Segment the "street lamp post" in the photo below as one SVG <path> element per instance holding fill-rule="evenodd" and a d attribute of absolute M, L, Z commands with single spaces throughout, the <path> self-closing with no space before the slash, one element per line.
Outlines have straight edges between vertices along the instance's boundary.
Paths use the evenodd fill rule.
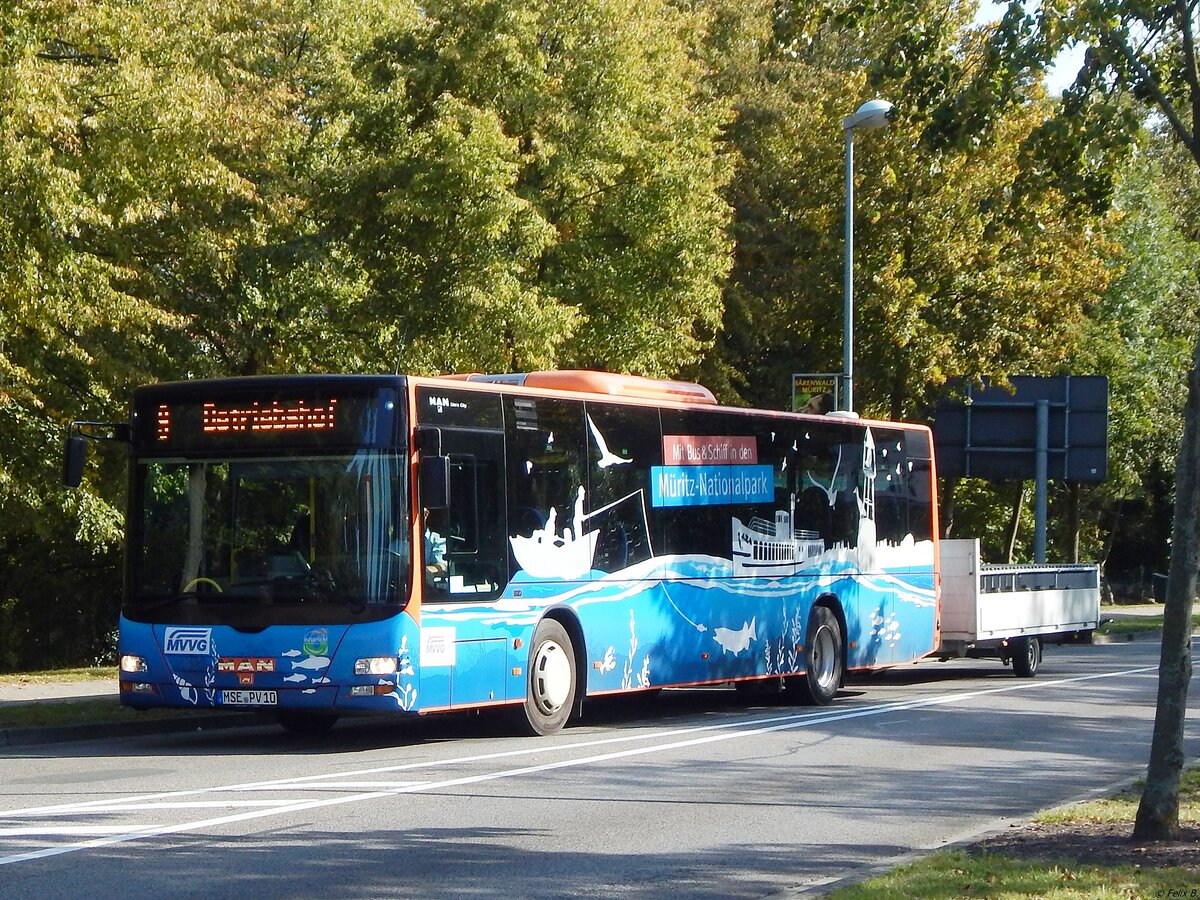
<path fill-rule="evenodd" d="M 853 411 L 853 335 L 854 331 L 853 310 L 853 143 L 855 130 L 868 131 L 886 126 L 895 117 L 895 106 L 886 100 L 876 99 L 862 104 L 854 114 L 844 119 L 845 145 L 845 228 L 843 363 L 843 404 L 846 411 Z"/>

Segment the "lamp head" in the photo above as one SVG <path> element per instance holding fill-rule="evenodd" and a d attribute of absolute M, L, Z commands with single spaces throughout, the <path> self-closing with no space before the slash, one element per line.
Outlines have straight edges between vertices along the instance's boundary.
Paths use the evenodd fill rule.
<path fill-rule="evenodd" d="M 891 103 L 882 99 L 873 99 L 862 104 L 854 114 L 844 119 L 844 129 L 849 130 L 854 129 L 864 131 L 877 129 L 885 126 L 894 120 L 897 114 L 896 107 Z"/>

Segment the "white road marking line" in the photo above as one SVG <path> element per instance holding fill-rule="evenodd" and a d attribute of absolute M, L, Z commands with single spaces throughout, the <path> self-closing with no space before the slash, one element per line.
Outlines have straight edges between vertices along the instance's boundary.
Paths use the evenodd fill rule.
<path fill-rule="evenodd" d="M 72 815 L 104 814 L 137 811 L 175 809 L 197 809 L 251 807 L 277 807 L 294 801 L 284 798 L 269 800 L 226 800 L 166 802 L 129 803 L 122 801 L 110 801 L 107 805 L 91 807 L 75 811 Z M 0 836 L 4 830 L 0 828 Z"/>
<path fill-rule="evenodd" d="M 47 837 L 66 836 L 73 837 L 119 835 L 129 830 L 128 826 L 112 825 L 81 825 L 59 826 L 46 825 L 48 826 L 32 826 L 24 828 L 10 828 L 0 829 L 0 837 Z"/>
<path fill-rule="evenodd" d="M 189 832 L 267 817 L 402 795 L 439 790 L 659 753 L 781 731 L 962 702 L 984 696 L 1155 672 L 1157 665 L 1044 681 L 1023 681 L 1005 686 L 846 710 L 830 711 L 807 716 L 792 715 L 676 730 L 658 736 L 697 734 L 702 736 L 650 746 L 633 748 L 437 781 L 417 783 L 407 787 L 298 802 L 191 822 L 131 829 L 81 842 L 0 857 L 0 866 L 148 838 Z M 341 775 L 398 771 L 423 764 L 402 764 Z M 522 750 L 486 755 L 490 757 L 537 753 L 526 747 Z M 595 741 L 563 746 L 571 749 L 602 744 L 610 741 Z"/>
<path fill-rule="evenodd" d="M 350 789 L 384 789 L 407 788 L 423 784 L 423 781 L 381 781 L 366 780 L 362 781 L 348 781 L 310 782 L 257 785 L 253 785 L 238 789 L 242 791 L 292 791 Z"/>
<path fill-rule="evenodd" d="M 218 793 L 254 790 L 277 786 L 284 788 L 349 777 L 382 774 L 417 769 L 433 769 L 508 758 L 540 755 L 624 743 L 639 742 L 707 731 L 729 729 L 780 721 L 792 721 L 813 718 L 822 720 L 826 713 L 818 711 L 750 720 L 742 719 L 701 726 L 691 726 L 663 731 L 647 732 L 557 744 L 548 744 L 439 760 L 430 760 L 344 772 L 283 778 L 273 780 L 131 796 L 122 802 L 146 801 Z M 104 799 L 0 812 L 0 818 L 76 812 L 115 801 Z"/>
<path fill-rule="evenodd" d="M 801 713 L 790 713 L 748 720 L 739 719 L 713 724 L 614 736 L 559 744 L 547 744 L 439 760 L 430 760 L 356 770 L 185 790 L 153 793 L 132 796 L 121 802 L 149 801 L 217 793 L 253 790 L 276 785 L 287 786 L 414 770 L 429 770 L 516 757 L 535 756 L 625 743 L 642 742 L 683 735 L 761 726 L 774 723 L 795 722 L 801 727 L 806 724 L 822 724 L 841 713 L 828 710 L 811 710 Z M 1023 681 L 1007 686 L 953 696 L 949 699 L 969 698 L 986 694 L 1053 686 L 1080 681 L 1158 671 L 1156 666 L 1054 680 Z M 0 818 L 74 812 L 113 802 L 110 798 L 0 812 Z M 927 704 L 923 701 L 908 701 L 870 706 L 848 711 L 856 717 L 909 710 L 914 702 L 932 706 L 947 702 L 948 698 L 935 698 Z"/>

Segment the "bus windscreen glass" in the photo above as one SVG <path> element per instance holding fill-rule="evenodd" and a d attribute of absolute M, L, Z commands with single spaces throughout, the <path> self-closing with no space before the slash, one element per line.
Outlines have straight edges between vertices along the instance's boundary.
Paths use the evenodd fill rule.
<path fill-rule="evenodd" d="M 258 607 L 257 620 L 289 621 L 304 607 L 307 621 L 318 608 L 344 618 L 347 608 L 393 606 L 406 598 L 407 532 L 403 458 L 371 449 L 348 455 L 265 457 L 234 459 L 141 459 L 135 467 L 136 556 L 128 614 L 137 616 L 139 608 L 170 609 L 174 601 L 181 606 L 224 606 L 226 616 L 236 617 L 229 606 Z"/>

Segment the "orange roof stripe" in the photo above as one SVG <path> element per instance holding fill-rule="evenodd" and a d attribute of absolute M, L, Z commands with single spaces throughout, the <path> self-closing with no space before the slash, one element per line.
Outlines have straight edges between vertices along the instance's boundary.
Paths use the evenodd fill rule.
<path fill-rule="evenodd" d="M 711 405 L 717 405 L 716 399 L 710 390 L 700 384 L 589 370 L 559 370 L 501 375 L 491 375 L 474 373 L 439 376 L 447 379 L 514 384 L 529 387 L 660 401 L 664 400 Z"/>

